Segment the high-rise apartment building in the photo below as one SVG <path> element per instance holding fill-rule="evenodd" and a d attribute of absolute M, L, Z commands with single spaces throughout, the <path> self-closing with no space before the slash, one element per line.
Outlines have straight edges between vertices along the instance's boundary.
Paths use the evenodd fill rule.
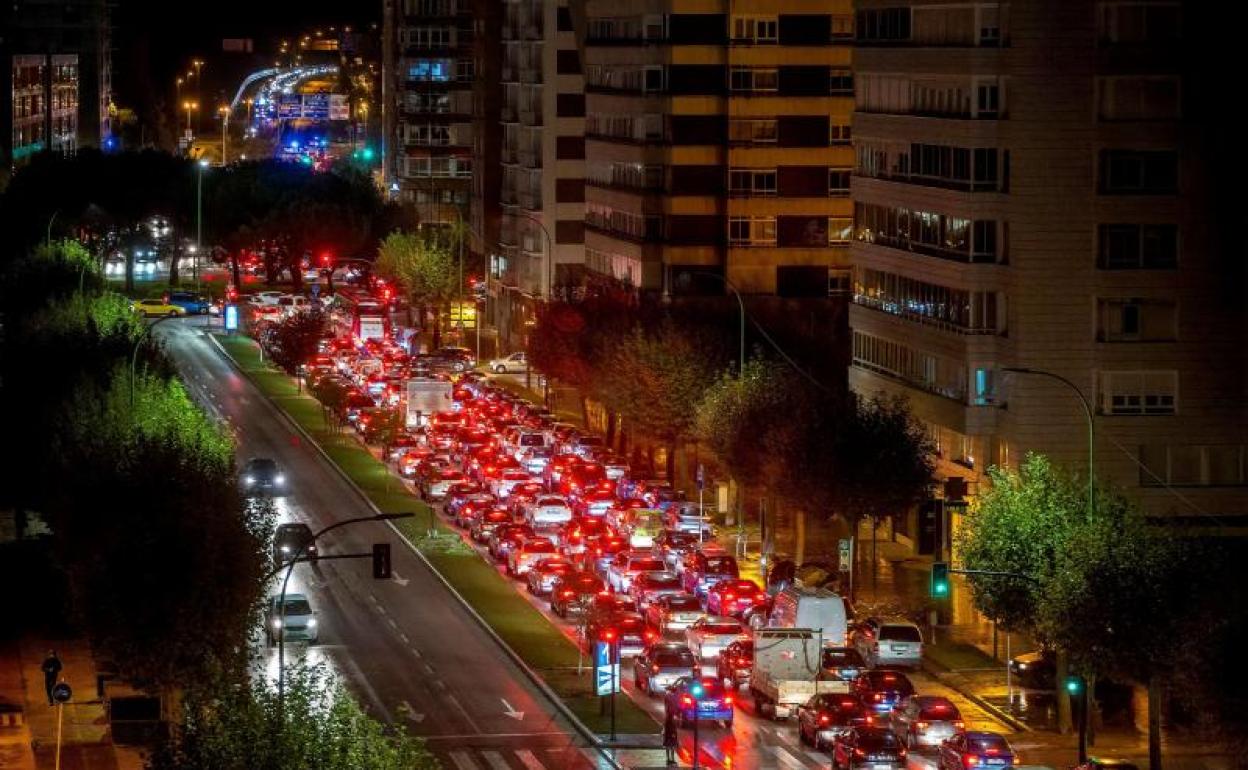
<path fill-rule="evenodd" d="M 392 199 L 413 204 L 422 222 L 445 225 L 467 218 L 472 173 L 474 50 L 472 2 L 468 0 L 389 0 L 384 7 L 383 52 L 383 176 Z"/>
<path fill-rule="evenodd" d="M 1245 376 L 1244 268 L 1225 233 L 1228 192 L 1237 188 L 1219 154 L 1230 149 L 1217 122 L 1224 119 L 1204 55 L 1202 4 L 1175 0 L 1013 0 L 1009 3 L 857 0 L 855 53 L 853 293 L 851 385 L 861 392 L 903 393 L 937 439 L 941 476 L 979 480 L 990 464 L 1017 464 L 1023 451 L 1038 450 L 1075 471 L 1087 467 L 1087 427 L 1076 393 L 1045 375 L 1007 372 L 1010 367 L 1038 370 L 1065 378 L 1087 398 L 1095 415 L 1097 476 L 1123 488 L 1152 513 L 1192 518 L 1200 524 L 1248 512 Z"/>
<path fill-rule="evenodd" d="M 849 1 L 777 0 L 662 0 L 588 0 L 585 57 L 586 112 L 586 266 L 606 283 L 637 289 L 679 293 L 723 294 L 725 278 L 744 294 L 825 298 L 848 288 L 848 247 L 852 224 L 850 120 L 853 98 L 851 5 Z"/>
<path fill-rule="evenodd" d="M 502 30 L 500 140 L 502 172 L 498 196 L 500 206 L 499 237 L 489 268 L 495 323 L 506 341 L 517 337 L 534 317 L 537 302 L 560 293 L 578 280 L 584 260 L 585 173 L 585 100 L 580 51 L 568 0 L 504 0 Z"/>

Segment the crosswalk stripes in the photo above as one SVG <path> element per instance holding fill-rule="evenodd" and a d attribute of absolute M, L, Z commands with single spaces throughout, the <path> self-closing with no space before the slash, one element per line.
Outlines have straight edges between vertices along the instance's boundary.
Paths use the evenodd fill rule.
<path fill-rule="evenodd" d="M 516 756 L 523 764 L 526 770 L 546 770 L 545 766 L 540 762 L 532 751 L 526 749 L 516 750 Z"/>
<path fill-rule="evenodd" d="M 498 751 L 482 751 L 481 756 L 492 770 L 511 770 L 511 766 L 506 761 Z"/>
<path fill-rule="evenodd" d="M 581 748 L 578 753 L 586 760 L 584 764 L 569 760 L 566 750 L 524 749 L 500 749 L 464 749 L 448 751 L 442 754 L 444 765 L 455 770 L 584 770 L 588 768 L 608 768 L 613 766 L 597 749 Z M 731 767 L 792 770 L 826 770 L 830 765 L 830 756 L 816 751 L 801 751 L 783 744 L 755 746 L 732 758 Z M 666 751 L 660 748 L 625 748 L 610 752 L 616 763 L 627 770 L 666 770 Z M 721 766 L 717 758 L 705 754 L 703 761 L 708 768 Z"/>
<path fill-rule="evenodd" d="M 783 767 L 790 768 L 790 770 L 806 770 L 806 765 L 792 754 L 783 746 L 777 745 L 772 747 L 772 752 Z"/>

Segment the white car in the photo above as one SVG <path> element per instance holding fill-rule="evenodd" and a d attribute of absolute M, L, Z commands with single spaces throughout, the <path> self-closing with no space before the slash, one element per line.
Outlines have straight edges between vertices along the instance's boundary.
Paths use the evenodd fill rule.
<path fill-rule="evenodd" d="M 488 367 L 490 371 L 498 374 L 511 373 L 524 373 L 528 371 L 527 357 L 525 352 L 516 352 L 505 357 L 493 359 L 489 362 Z"/>
<path fill-rule="evenodd" d="M 569 522 L 573 517 L 573 513 L 567 502 L 561 497 L 545 495 L 537 498 L 528 508 L 525 515 L 527 521 L 534 526 L 545 524 L 559 524 Z"/>
<path fill-rule="evenodd" d="M 282 595 L 272 595 L 266 605 L 265 614 L 265 634 L 268 645 L 273 647 L 281 636 L 283 642 L 296 641 L 316 642 L 319 635 L 318 622 L 305 594 L 286 593 L 284 599 L 285 608 L 282 612 Z"/>
<path fill-rule="evenodd" d="M 531 481 L 532 477 L 527 473 L 523 471 L 504 471 L 499 479 L 492 481 L 491 490 L 495 497 L 499 498 L 500 500 L 508 497 L 515 486 Z"/>
<path fill-rule="evenodd" d="M 749 636 L 740 621 L 734 618 L 719 616 L 711 616 L 700 619 L 686 629 L 686 642 L 698 657 L 705 659 L 716 659 L 725 648 L 734 642 L 748 640 Z"/>
<path fill-rule="evenodd" d="M 287 294 L 280 291 L 271 290 L 269 291 L 263 291 L 255 294 L 250 297 L 250 301 L 254 304 L 263 305 L 277 305 L 279 300 Z"/>
<path fill-rule="evenodd" d="M 468 480 L 465 474 L 461 471 L 453 469 L 449 469 L 442 472 L 439 477 L 430 482 L 427 492 L 427 496 L 431 499 L 436 501 L 444 499 L 448 493 L 450 488 L 454 484 L 464 482 Z"/>
<path fill-rule="evenodd" d="M 652 553 L 648 551 L 627 551 L 616 554 L 607 567 L 605 576 L 608 584 L 613 592 L 626 594 L 631 591 L 632 583 L 636 576 L 644 572 L 652 572 L 663 571 L 665 567 L 664 562 Z"/>
<path fill-rule="evenodd" d="M 517 459 L 531 474 L 538 475 L 543 474 L 550 461 L 552 453 L 548 447 L 535 447 L 530 449 L 523 451 Z"/>

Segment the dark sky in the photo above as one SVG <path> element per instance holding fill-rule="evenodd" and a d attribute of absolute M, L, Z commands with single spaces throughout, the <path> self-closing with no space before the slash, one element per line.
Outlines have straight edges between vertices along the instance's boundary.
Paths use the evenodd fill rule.
<path fill-rule="evenodd" d="M 364 25 L 381 19 L 381 0 L 366 0 L 362 3 L 320 0 L 211 0 L 207 2 L 180 2 L 176 0 L 116 0 L 113 16 L 114 36 L 114 89 L 119 106 L 136 108 L 143 115 L 168 106 L 174 101 L 174 79 L 194 57 L 205 60 L 205 90 L 215 94 L 236 89 L 240 75 L 258 66 L 271 65 L 277 39 L 309 33 L 318 26 Z M 221 49 L 221 38 L 253 38 L 256 56 L 225 55 Z"/>

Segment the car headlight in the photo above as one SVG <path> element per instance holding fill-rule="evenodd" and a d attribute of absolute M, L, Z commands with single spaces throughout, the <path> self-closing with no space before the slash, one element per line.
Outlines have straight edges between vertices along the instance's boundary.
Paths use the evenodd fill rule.
<path fill-rule="evenodd" d="M 1019 662 L 1017 665 L 1020 670 L 1025 670 L 1028 668 L 1028 664 L 1024 662 Z"/>
<path fill-rule="evenodd" d="M 286 553 L 290 553 L 291 549 L 289 545 L 281 545 L 280 547 L 280 551 L 285 554 Z"/>
<path fill-rule="evenodd" d="M 255 478 L 251 475 L 246 475 L 244 478 L 244 483 L 249 486 L 255 483 Z"/>
<path fill-rule="evenodd" d="M 284 474 L 278 473 L 274 479 L 274 483 L 278 485 L 284 485 L 286 480 Z"/>
<path fill-rule="evenodd" d="M 318 624 L 318 620 L 314 617 L 308 620 L 306 624 L 307 628 L 316 628 Z"/>
<path fill-rule="evenodd" d="M 273 628 L 278 629 L 282 628 L 282 621 L 280 617 L 274 617 L 271 622 Z"/>

